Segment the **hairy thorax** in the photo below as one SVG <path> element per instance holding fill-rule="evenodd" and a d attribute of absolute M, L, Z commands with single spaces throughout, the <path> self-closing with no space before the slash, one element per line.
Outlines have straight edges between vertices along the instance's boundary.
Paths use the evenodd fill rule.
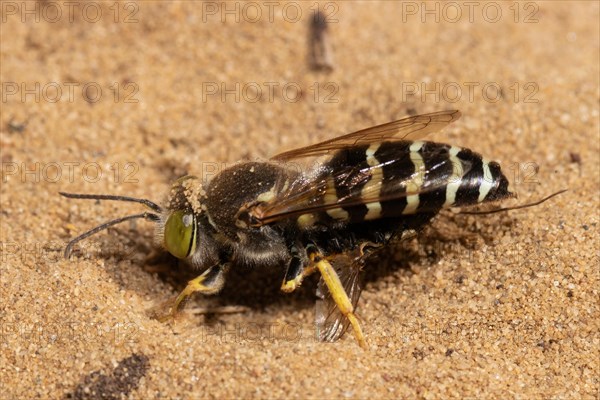
<path fill-rule="evenodd" d="M 209 221 L 220 235 L 222 240 L 233 249 L 236 258 L 245 263 L 262 264 L 271 263 L 277 259 L 284 260 L 289 256 L 282 233 L 272 226 L 266 226 L 254 227 L 250 226 L 245 218 L 245 210 L 258 203 L 271 200 L 278 192 L 288 178 L 288 172 L 275 164 L 264 162 L 244 162 L 233 166 L 223 171 L 210 182 L 207 191 L 207 201 L 206 205 Z"/>

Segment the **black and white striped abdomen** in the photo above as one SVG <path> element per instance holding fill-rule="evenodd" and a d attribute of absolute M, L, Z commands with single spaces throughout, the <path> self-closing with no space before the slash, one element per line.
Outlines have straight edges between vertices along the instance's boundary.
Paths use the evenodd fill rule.
<path fill-rule="evenodd" d="M 329 208 L 326 212 L 332 219 L 354 222 L 426 212 L 436 212 L 443 208 L 467 206 L 501 199 L 512 196 L 508 189 L 508 181 L 502 173 L 498 163 L 487 160 L 471 150 L 439 143 L 424 141 L 379 142 L 368 146 L 359 146 L 339 151 L 327 164 L 329 177 L 323 201 L 328 204 L 337 203 L 340 207 Z"/>

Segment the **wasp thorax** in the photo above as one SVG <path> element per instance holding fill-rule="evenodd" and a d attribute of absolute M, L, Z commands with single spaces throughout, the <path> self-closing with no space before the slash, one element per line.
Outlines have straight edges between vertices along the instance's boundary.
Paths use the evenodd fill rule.
<path fill-rule="evenodd" d="M 278 192 L 280 186 L 287 176 L 287 172 L 277 165 L 261 162 L 244 162 L 235 165 L 223 171 L 212 180 L 208 186 L 206 204 L 211 220 L 221 232 L 233 238 L 237 237 L 238 229 L 247 229 L 252 225 L 248 211 L 254 206 L 259 203 L 273 200 Z"/>

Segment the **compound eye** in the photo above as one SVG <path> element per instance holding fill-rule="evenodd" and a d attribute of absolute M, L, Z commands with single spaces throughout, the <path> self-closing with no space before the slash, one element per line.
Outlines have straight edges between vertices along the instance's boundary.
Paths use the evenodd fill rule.
<path fill-rule="evenodd" d="M 194 215 L 191 213 L 186 213 L 183 211 L 174 211 L 168 218 L 165 225 L 164 236 L 164 244 L 167 250 L 174 256 L 181 259 L 187 258 L 189 256 L 194 253 L 196 242 L 196 223 Z"/>

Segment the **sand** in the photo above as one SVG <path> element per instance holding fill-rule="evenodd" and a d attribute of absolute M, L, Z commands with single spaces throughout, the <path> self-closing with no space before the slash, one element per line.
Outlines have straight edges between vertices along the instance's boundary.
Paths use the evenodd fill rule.
<path fill-rule="evenodd" d="M 0 392 L 3 398 L 343 398 L 599 398 L 600 307 L 598 303 L 599 111 L 599 6 L 596 2 L 459 3 L 383 2 L 320 3 L 329 21 L 325 34 L 332 68 L 311 68 L 308 29 L 315 2 L 272 3 L 169 2 L 149 1 L 118 3 L 6 2 L 2 4 L 0 149 L 2 162 L 1 211 L 1 311 Z M 314 280 L 292 295 L 278 292 L 283 270 L 235 268 L 221 296 L 193 299 L 190 309 L 226 307 L 235 313 L 185 313 L 174 323 L 162 324 L 148 317 L 148 310 L 176 293 L 193 274 L 169 258 L 153 257 L 153 225 L 143 221 L 121 225 L 83 242 L 69 261 L 61 256 L 68 240 L 103 221 L 141 211 L 136 205 L 60 198 L 58 191 L 131 195 L 161 202 L 172 181 L 187 172 L 209 177 L 225 165 L 241 159 L 266 158 L 281 151 L 408 115 L 456 108 L 464 117 L 430 139 L 469 147 L 500 163 L 519 197 L 505 205 L 528 203 L 565 188 L 570 191 L 536 207 L 504 213 L 477 216 L 443 212 L 421 236 L 387 251 L 367 265 L 367 280 L 358 311 L 371 349 L 361 350 L 350 333 L 334 344 L 314 341 Z"/>

